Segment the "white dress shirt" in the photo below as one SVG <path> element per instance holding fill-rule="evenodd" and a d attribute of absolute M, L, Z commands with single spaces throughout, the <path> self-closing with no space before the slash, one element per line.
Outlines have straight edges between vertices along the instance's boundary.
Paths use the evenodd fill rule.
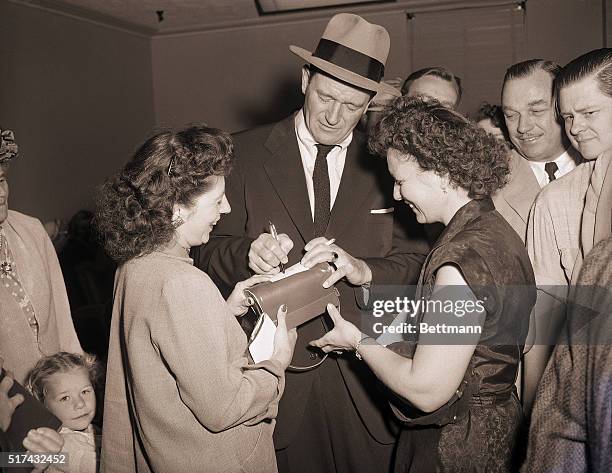
<path fill-rule="evenodd" d="M 304 171 L 311 211 L 311 215 L 314 222 L 314 195 L 313 174 L 317 153 L 316 142 L 306 126 L 302 108 L 295 114 L 295 129 L 300 153 Z M 330 212 L 333 207 L 339 188 L 346 158 L 347 149 L 352 140 L 352 131 L 347 137 L 330 151 L 327 156 L 327 161 L 330 184 Z"/>
<path fill-rule="evenodd" d="M 577 164 L 573 157 L 565 150 L 559 157 L 552 161 L 556 163 L 558 167 L 554 174 L 556 180 L 576 168 Z M 541 188 L 550 182 L 549 176 L 545 170 L 545 162 L 528 161 L 531 167 Z"/>

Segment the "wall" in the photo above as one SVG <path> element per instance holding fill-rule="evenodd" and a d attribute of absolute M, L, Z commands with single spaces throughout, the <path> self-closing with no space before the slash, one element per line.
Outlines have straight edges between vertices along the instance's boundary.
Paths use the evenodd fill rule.
<path fill-rule="evenodd" d="M 15 130 L 22 154 L 11 170 L 11 207 L 45 220 L 56 217 L 69 217 L 79 208 L 90 207 L 93 188 L 118 169 L 154 125 L 179 126 L 189 122 L 205 121 L 211 125 L 235 131 L 278 119 L 300 105 L 299 72 L 302 61 L 287 50 L 289 44 L 297 44 L 309 50 L 313 50 L 331 12 L 287 22 L 148 38 L 4 0 L 0 1 L 0 124 Z M 606 18 L 612 21 L 612 0 L 528 0 L 522 31 L 524 42 L 519 49 L 525 57 L 546 57 L 563 63 L 588 50 L 603 46 L 605 34 L 612 46 L 612 27 L 603 28 L 603 6 L 607 5 Z M 427 59 L 432 65 L 440 62 L 434 53 L 419 58 L 412 49 L 413 32 L 404 11 L 363 14 L 368 20 L 386 26 L 391 36 L 392 45 L 386 77 L 404 76 Z M 470 78 L 471 63 L 465 61 L 466 105 L 469 109 L 482 99 L 498 101 L 493 81 L 484 86 Z M 496 63 L 491 68 L 491 81 L 501 80 L 503 67 Z M 442 15 L 446 21 L 456 21 L 453 12 Z M 466 96 L 478 94 L 478 100 Z"/>
<path fill-rule="evenodd" d="M 153 38 L 152 45 L 156 120 L 161 125 L 179 125 L 189 122 L 204 121 L 210 125 L 233 131 L 237 131 L 281 118 L 300 105 L 302 97 L 299 82 L 302 60 L 288 50 L 288 45 L 294 44 L 311 51 L 315 48 L 329 17 L 319 19 L 250 27 Z M 363 16 L 369 21 L 384 25 L 390 32 L 392 47 L 386 70 L 386 76 L 406 75 L 408 71 L 408 59 L 405 16 L 396 12 Z"/>
<path fill-rule="evenodd" d="M 527 58 L 539 57 L 553 60 L 563 65 L 576 57 L 593 49 L 604 47 L 602 11 L 603 3 L 610 0 L 528 0 L 526 20 L 527 30 Z"/>
<path fill-rule="evenodd" d="M 21 156 L 12 164 L 9 177 L 11 193 L 9 207 L 45 220 L 57 217 L 68 218 L 81 208 L 91 207 L 94 188 L 107 176 L 118 170 L 138 141 L 142 140 L 154 124 L 153 96 L 149 39 L 37 9 L 0 0 L 0 124 L 15 131 Z"/>
<path fill-rule="evenodd" d="M 307 20 L 153 38 L 152 43 L 156 123 L 163 125 L 179 125 L 187 122 L 204 121 L 211 125 L 235 131 L 279 119 L 301 104 L 299 84 L 300 59 L 289 52 L 287 46 L 294 43 L 312 51 L 328 19 Z M 506 42 L 505 36 L 515 35 L 516 47 L 504 53 L 505 57 L 470 55 L 451 57 L 452 51 L 441 44 L 430 46 L 425 53 L 415 37 L 415 25 L 425 17 L 444 36 L 460 28 L 463 21 L 480 17 L 486 22 L 489 10 L 501 9 L 497 7 L 419 14 L 417 10 L 406 8 L 417 13 L 411 25 L 403 11 L 397 11 L 364 15 L 369 21 L 381 24 L 389 30 L 392 46 L 386 77 L 405 76 L 414 68 L 440 64 L 451 68 L 464 78 L 465 92 L 462 111 L 473 115 L 482 100 L 499 103 L 499 91 L 505 68 L 515 61 L 536 57 L 548 58 L 563 64 L 588 50 L 603 46 L 602 3 L 610 0 L 528 0 L 525 13 L 513 13 L 514 6 L 507 7 L 509 24 L 516 22 L 519 15 L 524 23 L 498 33 L 494 29 L 497 25 L 484 24 L 477 34 L 468 24 L 462 34 L 474 37 L 474 41 L 488 40 L 494 35 Z M 459 46 L 465 38 L 458 36 Z M 428 44 L 434 41 L 426 35 Z M 476 71 L 482 69 L 484 78 Z M 463 3 L 474 5 L 475 1 Z"/>

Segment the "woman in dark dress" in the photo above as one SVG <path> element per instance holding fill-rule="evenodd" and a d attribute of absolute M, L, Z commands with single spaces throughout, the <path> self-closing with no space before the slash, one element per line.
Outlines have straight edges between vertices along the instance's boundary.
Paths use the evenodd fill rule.
<path fill-rule="evenodd" d="M 394 197 L 410 206 L 420 223 L 442 222 L 446 227 L 423 265 L 415 301 L 422 301 L 421 311 L 412 314 L 413 339 L 385 347 L 342 318 L 335 308 L 328 308 L 336 328 L 314 343 L 325 351 L 353 349 L 389 389 L 393 410 L 406 427 L 400 435 L 395 468 L 397 472 L 504 472 L 513 470 L 512 460 L 522 415 L 514 384 L 536 294 L 533 272 L 527 253 L 519 237 L 495 209 L 490 196 L 505 184 L 509 170 L 506 147 L 461 115 L 433 102 L 401 98 L 388 109 L 371 141 L 373 151 L 386 156 L 390 172 L 396 180 Z M 369 298 L 376 303 L 376 286 Z"/>

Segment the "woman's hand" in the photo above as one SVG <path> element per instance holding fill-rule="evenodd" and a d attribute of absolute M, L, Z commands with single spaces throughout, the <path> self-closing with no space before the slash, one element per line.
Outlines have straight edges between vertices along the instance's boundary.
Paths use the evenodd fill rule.
<path fill-rule="evenodd" d="M 41 428 L 30 430 L 23 442 L 23 446 L 27 449 L 29 453 L 59 453 L 64 445 L 64 440 L 58 432 L 46 427 L 41 427 Z M 32 473 L 38 473 L 43 471 L 50 465 L 46 464 L 34 464 L 35 467 Z"/>
<path fill-rule="evenodd" d="M 257 284 L 263 282 L 270 280 L 272 276 L 268 275 L 255 275 L 248 279 L 237 283 L 234 289 L 226 301 L 233 315 L 240 316 L 246 313 L 249 307 L 247 303 L 247 298 L 244 293 L 244 290 Z"/>
<path fill-rule="evenodd" d="M 362 338 L 362 333 L 356 326 L 342 318 L 342 316 L 333 304 L 327 304 L 327 310 L 334 324 L 334 329 L 322 337 L 309 343 L 312 346 L 320 348 L 326 353 L 337 350 L 355 350 L 359 342 Z"/>
<path fill-rule="evenodd" d="M 344 278 L 350 283 L 357 286 L 363 285 L 371 282 L 372 278 L 372 274 L 371 270 L 365 261 L 354 257 L 338 246 L 331 241 L 323 237 L 318 237 L 308 242 L 304 248 L 306 252 L 301 261 L 304 266 L 310 268 L 319 263 L 324 262 L 329 262 L 335 264 L 336 270 L 323 283 L 323 287 L 327 288 L 332 286 L 341 279 Z"/>
<path fill-rule="evenodd" d="M 278 309 L 277 316 L 277 326 L 274 338 L 272 359 L 278 360 L 285 369 L 289 366 L 292 358 L 297 338 L 297 328 L 287 331 L 286 320 L 287 309 L 285 303 Z"/>

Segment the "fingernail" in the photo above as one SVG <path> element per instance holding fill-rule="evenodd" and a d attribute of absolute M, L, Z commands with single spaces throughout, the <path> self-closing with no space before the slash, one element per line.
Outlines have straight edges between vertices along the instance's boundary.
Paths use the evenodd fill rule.
<path fill-rule="evenodd" d="M 282 304 L 280 307 L 280 309 L 281 311 L 286 313 L 287 312 L 287 308 L 286 304 Z"/>
<path fill-rule="evenodd" d="M 324 288 L 328 288 L 329 287 L 329 283 L 328 282 L 324 282 L 323 285 Z"/>

